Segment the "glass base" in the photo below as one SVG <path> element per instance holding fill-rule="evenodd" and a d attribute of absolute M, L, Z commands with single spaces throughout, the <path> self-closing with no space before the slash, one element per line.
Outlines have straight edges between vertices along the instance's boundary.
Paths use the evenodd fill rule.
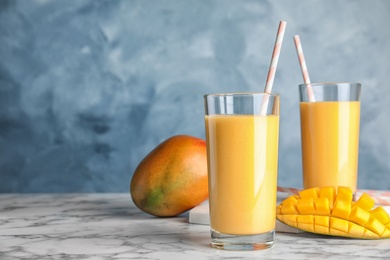
<path fill-rule="evenodd" d="M 211 246 L 218 249 L 227 250 L 241 251 L 260 250 L 270 248 L 274 245 L 274 237 L 275 231 L 273 230 L 269 232 L 261 234 L 249 235 L 239 235 L 223 234 L 211 229 Z"/>

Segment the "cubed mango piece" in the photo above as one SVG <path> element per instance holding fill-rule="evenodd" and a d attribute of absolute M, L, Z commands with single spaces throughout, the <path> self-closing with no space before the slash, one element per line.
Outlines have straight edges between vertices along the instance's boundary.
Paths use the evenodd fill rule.
<path fill-rule="evenodd" d="M 368 221 L 370 217 L 370 213 L 359 207 L 354 207 L 351 211 L 349 218 L 350 220 L 351 221 L 359 225 L 364 226 Z"/>
<path fill-rule="evenodd" d="M 351 189 L 348 187 L 339 186 L 337 190 L 336 201 L 346 201 L 351 202 L 353 197 L 353 193 Z"/>
<path fill-rule="evenodd" d="M 370 197 L 367 193 L 363 193 L 359 199 L 354 203 L 353 207 L 359 207 L 364 210 L 367 211 L 371 210 L 374 207 L 375 203 L 374 199 Z"/>
<path fill-rule="evenodd" d="M 299 213 L 296 207 L 296 204 L 297 203 L 289 201 L 291 202 L 285 203 L 283 202 L 281 210 L 282 215 L 283 214 L 299 214 Z"/>
<path fill-rule="evenodd" d="M 283 220 L 283 223 L 289 226 L 296 228 L 298 228 L 298 223 L 296 222 L 284 222 Z"/>
<path fill-rule="evenodd" d="M 315 214 L 314 199 L 312 198 L 307 198 L 305 199 L 301 199 L 297 201 L 297 208 L 299 212 L 299 214 L 304 215 L 313 215 Z"/>
<path fill-rule="evenodd" d="M 318 215 L 314 217 L 314 223 L 316 226 L 320 226 L 327 227 L 329 228 L 330 222 L 329 224 L 330 217 L 328 216 L 318 216 Z"/>
<path fill-rule="evenodd" d="M 316 198 L 314 201 L 314 203 L 316 214 L 316 215 L 327 216 L 331 215 L 330 214 L 330 206 L 328 198 L 324 197 L 320 198 Z"/>
<path fill-rule="evenodd" d="M 349 227 L 349 221 L 335 217 L 331 217 L 330 220 L 330 228 L 341 231 L 341 232 L 348 233 Z"/>
<path fill-rule="evenodd" d="M 364 236 L 362 237 L 369 239 L 377 239 L 381 237 L 377 234 L 366 228 L 365 229 Z"/>
<path fill-rule="evenodd" d="M 312 215 L 297 215 L 296 220 L 298 223 L 313 224 L 314 224 L 314 216 Z"/>
<path fill-rule="evenodd" d="M 314 231 L 315 233 L 328 235 L 329 233 L 329 226 L 325 227 L 326 226 L 314 225 Z"/>
<path fill-rule="evenodd" d="M 281 222 L 290 226 L 297 227 L 297 223 L 296 219 L 297 215 L 277 215 L 277 220 L 279 220 Z"/>
<path fill-rule="evenodd" d="M 297 222 L 297 215 L 282 215 L 282 218 L 281 219 L 286 222 Z"/>
<path fill-rule="evenodd" d="M 310 189 L 301 190 L 299 193 L 300 198 L 302 199 L 306 199 L 310 198 L 314 199 L 319 197 L 318 196 L 319 188 L 308 188 Z"/>
<path fill-rule="evenodd" d="M 332 216 L 347 220 L 348 220 L 349 217 L 351 212 L 351 205 L 350 201 L 338 200 L 336 200 L 334 207 L 331 214 Z"/>
<path fill-rule="evenodd" d="M 364 236 L 365 228 L 359 225 L 352 222 L 349 222 L 349 230 L 348 232 L 351 236 L 359 238 Z"/>
<path fill-rule="evenodd" d="M 294 195 L 290 196 L 283 201 L 282 203 L 296 203 L 298 199 L 300 199 L 298 195 Z"/>
<path fill-rule="evenodd" d="M 390 229 L 386 228 L 384 232 L 382 233 L 381 238 L 390 238 Z"/>
<path fill-rule="evenodd" d="M 370 218 L 375 218 L 379 220 L 382 224 L 386 224 L 390 221 L 390 217 L 389 215 L 383 207 L 379 206 L 376 208 L 371 210 L 370 213 Z"/>
<path fill-rule="evenodd" d="M 329 228 L 329 234 L 337 236 L 349 237 L 349 236 L 348 232 L 344 232 L 337 229 L 331 228 Z"/>
<path fill-rule="evenodd" d="M 366 222 L 365 228 L 370 230 L 380 236 L 381 236 L 383 232 L 384 232 L 386 228 L 384 224 L 381 223 L 378 219 L 374 218 L 370 218 L 367 223 Z"/>
<path fill-rule="evenodd" d="M 329 203 L 331 208 L 332 207 L 333 207 L 334 202 L 336 195 L 336 189 L 333 187 L 321 187 L 319 190 L 319 197 L 322 198 L 328 198 Z"/>
<path fill-rule="evenodd" d="M 314 226 L 313 224 L 303 223 L 297 222 L 297 228 L 301 229 L 305 231 L 314 232 Z"/>

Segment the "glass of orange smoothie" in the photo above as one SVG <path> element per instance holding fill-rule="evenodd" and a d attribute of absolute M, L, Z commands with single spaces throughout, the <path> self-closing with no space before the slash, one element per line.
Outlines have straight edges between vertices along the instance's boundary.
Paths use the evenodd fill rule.
<path fill-rule="evenodd" d="M 301 135 L 302 151 L 303 185 L 305 189 L 314 187 L 333 186 L 344 186 L 349 187 L 355 192 L 357 188 L 358 164 L 359 129 L 360 119 L 360 106 L 361 84 L 357 83 L 313 83 L 299 85 L 300 102 Z M 311 97 L 311 90 L 313 94 Z"/>
<path fill-rule="evenodd" d="M 211 245 L 216 248 L 230 250 L 253 250 L 269 248 L 274 244 L 275 216 L 278 160 L 279 114 L 279 95 L 262 93 L 227 93 L 205 95 L 205 122 L 207 146 L 209 182 L 209 199 L 210 211 Z"/>

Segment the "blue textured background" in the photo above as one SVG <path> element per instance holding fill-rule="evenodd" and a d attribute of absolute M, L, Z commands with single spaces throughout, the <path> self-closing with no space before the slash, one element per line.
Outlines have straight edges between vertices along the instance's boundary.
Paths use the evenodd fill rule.
<path fill-rule="evenodd" d="M 297 86 L 302 80 L 292 36 L 300 34 L 312 81 L 357 81 L 363 84 L 358 188 L 390 189 L 390 130 L 389 109 L 390 35 L 389 25 L 390 1 L 385 0 L 325 1 L 302 0 L 268 1 L 182 1 L 176 0 L 154 1 L 53 1 L 47 0 L 25 1 L 1 0 L 0 5 L 0 192 L 127 192 L 133 171 L 142 158 L 160 142 L 175 134 L 187 134 L 204 138 L 203 111 L 203 94 L 213 92 L 240 91 L 263 91 L 278 24 L 281 19 L 288 23 L 273 90 L 281 94 L 280 162 L 279 186 L 301 187 L 301 163 L 298 94 Z"/>

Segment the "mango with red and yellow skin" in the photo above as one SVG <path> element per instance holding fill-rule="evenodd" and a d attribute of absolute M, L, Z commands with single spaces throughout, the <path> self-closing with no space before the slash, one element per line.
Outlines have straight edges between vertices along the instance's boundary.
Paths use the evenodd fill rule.
<path fill-rule="evenodd" d="M 164 141 L 155 148 L 140 162 L 133 175 L 130 185 L 130 192 L 133 201 L 138 208 L 147 213 L 160 217 L 170 217 L 178 215 L 200 204 L 208 198 L 207 156 L 206 147 L 206 142 L 202 139 L 186 135 L 176 135 Z"/>

